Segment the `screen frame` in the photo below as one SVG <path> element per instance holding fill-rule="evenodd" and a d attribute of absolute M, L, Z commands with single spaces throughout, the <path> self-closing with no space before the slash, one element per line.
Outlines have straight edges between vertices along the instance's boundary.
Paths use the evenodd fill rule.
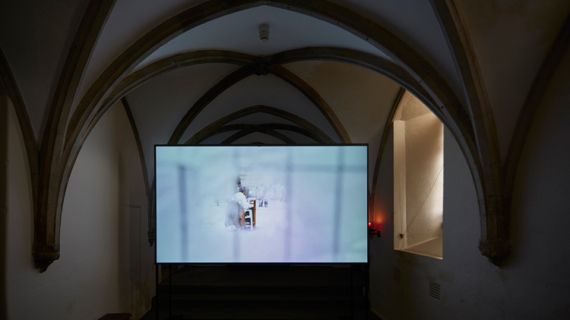
<path fill-rule="evenodd" d="M 175 265 L 198 266 L 295 266 L 359 266 L 368 265 L 370 261 L 370 238 L 368 234 L 368 224 L 370 217 L 370 199 L 371 195 L 370 184 L 370 172 L 369 143 L 334 143 L 332 144 L 183 144 L 155 144 L 153 148 L 153 179 L 151 200 L 154 220 L 154 252 L 155 254 L 154 261 L 156 265 Z M 272 147 L 345 147 L 355 146 L 361 146 L 366 148 L 366 185 L 367 189 L 366 204 L 366 222 L 363 226 L 364 231 L 363 234 L 366 235 L 366 262 L 234 262 L 158 262 L 158 255 L 157 205 L 156 190 L 156 174 L 157 168 L 156 155 L 158 147 L 175 147 L 179 148 L 194 147 L 257 147 L 261 148 Z"/>

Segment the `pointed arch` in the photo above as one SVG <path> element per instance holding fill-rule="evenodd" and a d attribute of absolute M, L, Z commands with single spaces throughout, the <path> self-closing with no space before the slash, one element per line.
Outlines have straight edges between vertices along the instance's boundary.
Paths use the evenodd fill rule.
<path fill-rule="evenodd" d="M 281 66 L 275 65 L 268 66 L 263 62 L 258 62 L 244 66 L 226 76 L 213 86 L 196 101 L 188 110 L 173 132 L 169 140 L 169 144 L 174 144 L 179 143 L 184 133 L 198 115 L 215 99 L 229 88 L 245 78 L 255 74 L 262 75 L 270 73 L 284 80 L 300 91 L 303 95 L 309 99 L 328 121 L 339 136 L 346 143 L 350 142 L 350 138 L 346 130 L 328 103 L 307 83 L 299 77 Z"/>
<path fill-rule="evenodd" d="M 222 145 L 227 144 L 231 144 L 239 139 L 247 136 L 254 133 L 261 133 L 275 138 L 282 141 L 285 144 L 293 144 L 295 143 L 292 139 L 287 136 L 272 129 L 250 128 L 252 129 L 244 129 L 237 132 L 233 134 L 229 137 L 225 139 L 221 142 Z"/>
<path fill-rule="evenodd" d="M 556 39 L 545 57 L 537 74 L 534 79 L 523 106 L 519 114 L 513 134 L 505 163 L 505 187 L 507 195 L 507 199 L 510 203 L 517 171 L 523 147 L 536 112 L 540 105 L 552 78 L 565 53 L 570 47 L 570 15 L 565 21 L 563 27 L 559 32 Z"/>
<path fill-rule="evenodd" d="M 56 89 L 52 100 L 47 111 L 47 123 L 41 144 L 39 170 L 39 186 L 36 199 L 37 205 L 34 217 L 34 234 L 33 253 L 35 266 L 42 272 L 55 260 L 59 258 L 59 244 L 61 220 L 61 212 L 67 179 L 63 172 L 62 164 L 66 162 L 67 158 L 64 153 L 65 147 L 69 142 L 64 138 L 75 94 L 80 80 L 94 47 L 99 34 L 116 0 L 90 0 L 75 34 L 71 45 L 67 53 L 66 62 L 59 75 Z"/>
<path fill-rule="evenodd" d="M 14 107 L 20 129 L 22 133 L 28 161 L 28 166 L 30 171 L 33 201 L 33 211 L 37 212 L 37 202 L 39 179 L 39 150 L 34 133 L 29 115 L 25 104 L 13 74 L 2 50 L 0 48 L 0 88 L 10 99 Z"/>
<path fill-rule="evenodd" d="M 289 121 L 308 132 L 318 140 L 315 140 L 326 144 L 335 142 L 329 136 L 316 126 L 310 122 L 294 114 L 278 108 L 262 105 L 257 105 L 244 108 L 223 117 L 211 123 L 192 135 L 184 144 L 198 144 L 212 135 L 225 125 L 231 122 L 252 114 L 263 113 L 275 116 Z"/>
<path fill-rule="evenodd" d="M 234 131 L 238 131 L 235 138 L 233 135 L 222 142 L 222 144 L 228 144 L 233 141 L 226 142 L 227 139 L 236 140 L 241 137 L 254 132 L 260 132 L 264 133 L 269 132 L 275 132 L 278 130 L 288 131 L 298 133 L 311 139 L 318 143 L 324 144 L 324 142 L 319 139 L 319 137 L 312 132 L 303 128 L 288 124 L 276 123 L 252 124 L 246 124 L 239 123 L 235 124 L 230 124 L 222 126 L 211 132 L 207 135 L 201 136 L 201 140 L 196 140 L 194 144 L 198 144 L 209 137 L 225 132 Z M 290 138 L 286 143 L 294 143 Z"/>
<path fill-rule="evenodd" d="M 117 86 L 120 79 L 128 75 L 129 71 L 162 44 L 185 31 L 213 19 L 238 11 L 262 5 L 267 5 L 298 12 L 332 23 L 364 39 L 384 52 L 395 62 L 406 77 L 399 80 L 407 89 L 414 93 L 424 93 L 420 97 L 433 112 L 437 114 L 451 131 L 459 143 L 471 170 L 480 202 L 482 241 L 486 246 L 481 248 L 482 253 L 492 259 L 501 252 L 500 243 L 496 233 L 488 233 L 488 229 L 500 224 L 505 217 L 500 207 L 488 203 L 497 196 L 492 189 L 484 186 L 496 183 L 493 168 L 495 161 L 491 153 L 485 152 L 488 144 L 493 145 L 492 137 L 473 129 L 481 127 L 478 122 L 486 119 L 470 118 L 450 87 L 431 64 L 416 51 L 383 27 L 345 7 L 326 0 L 317 2 L 289 0 L 238 0 L 234 1 L 210 0 L 197 5 L 192 6 L 160 24 L 136 41 L 110 64 L 90 87 L 81 99 L 72 119 L 72 125 L 65 135 L 69 138 L 65 141 L 52 138 L 49 142 L 54 148 L 63 149 L 61 161 L 52 162 L 53 154 L 50 158 L 51 163 L 46 174 L 53 178 L 54 183 L 42 190 L 42 198 L 46 199 L 47 208 L 39 212 L 39 219 L 49 223 L 45 226 L 51 235 L 40 240 L 42 246 L 47 252 L 38 252 L 38 256 L 46 256 L 45 269 L 54 260 L 58 258 L 59 250 L 59 229 L 63 194 L 74 162 L 82 144 L 101 115 L 106 111 L 103 102 Z M 476 104 L 469 108 L 479 108 Z M 488 176 L 481 172 L 491 172 Z"/>

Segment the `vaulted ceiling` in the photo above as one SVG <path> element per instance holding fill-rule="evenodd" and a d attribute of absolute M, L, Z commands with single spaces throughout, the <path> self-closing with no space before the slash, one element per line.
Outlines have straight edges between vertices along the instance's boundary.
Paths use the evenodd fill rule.
<path fill-rule="evenodd" d="M 348 142 L 369 143 L 372 163 L 376 157 L 395 105 L 403 95 L 403 87 L 417 96 L 443 120 L 460 143 L 473 167 L 481 166 L 480 179 L 496 176 L 499 163 L 507 158 L 520 113 L 555 49 L 562 30 L 567 30 L 570 2 L 563 0 L 544 1 L 494 0 L 484 2 L 456 0 L 355 0 L 311 1 L 279 0 L 272 1 L 168 0 L 159 1 L 119 0 L 115 1 L 65 0 L 54 2 L 32 0 L 2 1 L 0 9 L 0 45 L 8 70 L 19 101 L 21 123 L 33 144 L 50 162 L 40 169 L 39 178 L 56 185 L 46 189 L 47 197 L 60 198 L 77 152 L 88 133 L 109 107 L 124 107 L 137 133 L 149 176 L 152 172 L 153 145 L 161 143 L 310 143 Z M 269 41 L 260 41 L 258 28 L 263 22 L 269 26 Z M 498 192 L 483 181 L 476 187 L 488 193 Z M 64 178 L 51 179 L 54 174 Z"/>
<path fill-rule="evenodd" d="M 570 5 L 564 0 L 542 2 L 530 1 L 486 1 L 482 3 L 470 1 L 449 1 L 448 6 L 455 10 L 476 55 L 495 118 L 502 128 L 498 133 L 501 155 L 505 155 L 517 118 L 512 116 L 520 110 L 533 80 L 567 17 Z M 89 0 L 65 0 L 52 3 L 33 0 L 3 1 L 0 16 L 0 45 L 12 70 L 25 102 L 36 138 L 40 140 L 46 124 L 46 111 L 56 90 L 58 77 L 65 64 L 74 34 L 89 4 Z M 137 64 L 135 70 L 172 54 L 205 49 L 220 49 L 259 56 L 273 54 L 292 49 L 319 46 L 349 48 L 385 57 L 391 56 L 359 36 L 336 25 L 303 13 L 270 6 L 258 6 L 217 17 L 179 34 L 156 48 Z M 334 0 L 338 3 L 381 25 L 422 55 L 446 80 L 457 96 L 466 104 L 467 100 L 459 71 L 438 11 L 439 1 L 412 0 L 408 1 Z M 139 1 L 129 0 L 115 1 L 103 24 L 74 96 L 74 108 L 100 74 L 136 40 L 170 17 L 205 1 L 192 0 Z M 257 38 L 257 25 L 267 22 L 270 26 L 270 40 L 264 44 Z M 294 64 L 286 67 L 311 78 L 311 86 L 319 86 L 318 79 Z M 393 86 L 382 93 L 386 100 L 378 104 L 384 106 L 394 99 L 395 92 Z M 194 82 L 206 83 L 212 75 L 201 73 L 195 77 Z M 323 73 L 325 67 L 337 68 L 332 63 L 313 68 Z M 196 94 L 203 87 L 187 88 L 188 95 Z M 133 102 L 133 111 L 145 108 Z M 211 65 L 212 70 L 215 74 L 222 67 Z M 346 106 L 332 106 L 335 110 Z M 184 68 L 190 73 L 193 68 Z M 207 77 L 202 82 L 198 77 Z"/>

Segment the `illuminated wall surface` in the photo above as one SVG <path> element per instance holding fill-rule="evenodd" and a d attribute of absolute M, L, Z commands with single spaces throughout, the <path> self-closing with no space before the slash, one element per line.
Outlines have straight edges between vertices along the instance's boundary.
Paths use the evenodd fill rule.
<path fill-rule="evenodd" d="M 394 216 L 394 248 L 437 258 L 443 258 L 443 187 L 444 170 L 443 143 L 443 123 L 416 98 L 409 94 L 405 94 L 394 120 Z"/>
<path fill-rule="evenodd" d="M 367 262 L 367 146 L 271 147 L 165 147 L 156 148 L 157 206 L 157 262 L 223 263 L 246 262 L 290 263 L 295 262 L 323 263 L 334 262 Z M 233 199 L 238 191 L 237 183 L 238 177 L 249 199 L 256 199 L 256 226 L 252 229 L 228 224 L 228 217 L 238 209 Z"/>

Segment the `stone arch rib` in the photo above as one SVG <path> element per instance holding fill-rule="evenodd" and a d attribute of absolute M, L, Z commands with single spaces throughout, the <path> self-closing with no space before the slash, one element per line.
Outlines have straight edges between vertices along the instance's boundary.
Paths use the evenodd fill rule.
<path fill-rule="evenodd" d="M 65 132 L 75 93 L 82 75 L 96 42 L 99 33 L 114 4 L 115 0 L 90 0 L 76 31 L 73 35 L 72 43 L 67 52 L 65 63 L 58 77 L 57 85 L 47 111 L 47 123 L 40 147 L 38 168 L 39 172 L 37 194 L 35 198 L 33 255 L 36 268 L 43 272 L 54 260 L 59 258 L 59 240 L 61 213 L 64 191 L 59 188 L 65 186 L 67 182 L 62 174 L 62 163 L 66 162 L 63 152 L 65 145 L 70 142 L 65 140 Z"/>
<path fill-rule="evenodd" d="M 484 208 L 484 215 L 481 219 L 481 238 L 479 250 L 495 264 L 499 265 L 504 264 L 511 250 L 510 235 L 510 201 L 511 185 L 519 155 L 519 147 L 525 135 L 520 129 L 525 130 L 518 125 L 522 122 L 529 123 L 529 112 L 527 106 L 530 100 L 539 99 L 541 88 L 535 92 L 537 81 L 548 72 L 554 47 L 550 52 L 537 77 L 521 111 L 508 150 L 506 163 L 502 165 L 497 134 L 497 129 L 483 79 L 467 28 L 465 27 L 460 13 L 452 0 L 431 0 L 435 12 L 439 19 L 453 54 L 456 64 L 460 70 L 471 113 L 473 129 L 475 134 L 480 161 L 480 171 L 472 174 L 480 174 L 475 180 L 479 183 L 478 189 L 484 189 L 479 198 L 479 205 Z M 568 17 L 564 28 L 568 29 Z"/>
<path fill-rule="evenodd" d="M 253 128 L 251 129 L 245 129 L 237 132 L 232 135 L 224 140 L 221 144 L 231 144 L 241 138 L 245 137 L 249 135 L 257 132 L 265 134 L 273 137 L 281 141 L 285 144 L 295 144 L 295 142 L 291 139 L 285 135 L 274 130 L 268 129 Z"/>
<path fill-rule="evenodd" d="M 260 132 L 264 133 L 271 132 L 277 136 L 282 136 L 277 130 L 289 131 L 297 133 L 307 137 L 319 143 L 324 144 L 324 142 L 319 139 L 319 137 L 312 132 L 304 128 L 288 124 L 277 123 L 255 124 L 245 124 L 239 123 L 237 124 L 230 124 L 222 126 L 211 132 L 207 135 L 202 136 L 200 140 L 194 141 L 198 144 L 209 137 L 225 132 L 232 131 L 239 131 L 234 135 L 231 136 L 225 140 L 232 138 L 230 142 L 223 141 L 222 144 L 228 144 L 241 137 L 254 132 Z M 287 143 L 293 143 L 293 140 L 287 137 L 286 139 L 280 139 Z"/>
<path fill-rule="evenodd" d="M 325 60 L 338 61 L 357 65 L 382 74 L 398 83 L 423 101 L 451 130 L 459 141 L 462 142 L 462 148 L 466 155 L 475 152 L 476 147 L 468 114 L 462 108 L 458 99 L 445 84 L 434 83 L 427 89 L 425 81 L 419 80 L 404 68 L 389 60 L 367 53 L 345 48 L 325 47 L 308 47 L 279 53 L 269 58 L 272 63 L 281 64 L 310 60 Z"/>
<path fill-rule="evenodd" d="M 18 121 L 23 137 L 28 160 L 28 164 L 31 176 L 32 194 L 34 200 L 37 200 L 39 177 L 39 150 L 27 109 L 22 96 L 19 90 L 12 72 L 2 50 L 0 48 L 0 87 L 3 87 L 13 104 Z M 34 201 L 33 206 L 34 213 L 37 209 L 37 202 Z"/>
<path fill-rule="evenodd" d="M 351 141 L 349 134 L 340 120 L 336 115 L 332 108 L 321 96 L 315 89 L 302 79 L 296 75 L 280 65 L 275 64 L 270 67 L 272 73 L 292 85 L 304 94 L 319 110 L 331 124 L 342 141 L 349 144 Z"/>
<path fill-rule="evenodd" d="M 41 158 L 40 167 L 39 187 L 37 201 L 38 210 L 34 220 L 34 236 L 33 253 L 35 266 L 41 271 L 45 271 L 51 262 L 59 257 L 59 239 L 64 190 L 53 195 L 53 191 L 68 184 L 61 172 L 61 163 L 65 162 L 64 147 L 69 142 L 65 140 L 65 133 L 74 97 L 82 75 L 96 42 L 98 36 L 114 4 L 115 0 L 91 0 L 84 13 L 67 54 L 64 66 L 59 76 L 53 98 L 47 111 L 47 125 L 42 140 L 40 154 Z"/>
<path fill-rule="evenodd" d="M 176 144 L 180 142 L 185 131 L 192 122 L 213 100 L 232 86 L 255 73 L 254 68 L 256 64 L 251 64 L 242 67 L 226 76 L 214 85 L 195 102 L 188 110 L 176 127 L 171 135 L 168 144 Z"/>
<path fill-rule="evenodd" d="M 524 104 L 519 114 L 513 134 L 505 163 L 505 187 L 507 195 L 507 201 L 510 201 L 514 186 L 514 182 L 524 144 L 536 112 L 544 96 L 552 78 L 566 51 L 570 49 L 570 15 L 566 20 L 555 41 L 544 60 L 535 78 L 527 96 Z"/>
<path fill-rule="evenodd" d="M 244 66 L 230 74 L 221 80 L 212 87 L 193 104 L 176 127 L 169 140 L 169 144 L 175 144 L 180 142 L 184 133 L 196 117 L 216 98 L 226 90 L 232 86 L 245 78 L 255 74 L 262 75 L 270 73 L 282 79 L 297 89 L 314 104 L 317 109 L 322 113 L 342 140 L 347 143 L 351 141 L 346 130 L 328 103 L 306 82 L 288 70 L 278 65 L 268 65 L 259 59 L 257 62 Z"/>
<path fill-rule="evenodd" d="M 71 120 L 67 135 L 68 139 L 77 138 L 82 131 L 89 131 L 104 113 L 118 100 L 150 79 L 159 75 L 179 68 L 202 64 L 213 63 L 221 63 L 232 64 L 242 66 L 254 63 L 256 58 L 253 56 L 229 51 L 219 50 L 200 50 L 171 56 L 165 59 L 162 59 L 130 74 L 113 88 L 110 93 L 104 96 L 100 101 L 96 102 L 81 104 Z"/>
<path fill-rule="evenodd" d="M 198 144 L 205 139 L 214 134 L 225 125 L 230 122 L 252 114 L 263 113 L 273 115 L 292 122 L 299 127 L 311 133 L 315 138 L 314 140 L 324 144 L 329 144 L 335 141 L 320 129 L 308 121 L 292 113 L 273 107 L 261 105 L 257 105 L 255 106 L 247 107 L 225 116 L 217 120 L 206 126 L 191 136 L 184 144 Z"/>
<path fill-rule="evenodd" d="M 74 162 L 80 147 L 91 129 L 104 110 L 101 103 L 115 88 L 121 78 L 126 76 L 133 67 L 145 58 L 157 47 L 181 33 L 205 22 L 237 11 L 262 5 L 268 5 L 299 12 L 334 24 L 364 39 L 385 52 L 401 65 L 402 70 L 418 81 L 404 84 L 412 92 L 424 92 L 430 97 L 426 104 L 438 115 L 444 114 L 444 122 L 456 137 L 468 161 L 476 183 L 479 198 L 486 199 L 486 190 L 480 187 L 480 170 L 489 163 L 480 159 L 479 145 L 474 144 L 474 126 L 465 115 L 457 98 L 445 81 L 425 59 L 404 42 L 379 25 L 347 8 L 325 0 L 319 2 L 288 0 L 238 0 L 234 1 L 210 0 L 198 5 L 191 7 L 157 26 L 136 41 L 110 64 L 83 96 L 73 117 L 79 125 L 74 125 L 74 130 L 68 131 L 66 141 L 49 140 L 57 148 L 64 148 L 63 160 L 51 167 L 49 174 L 57 178 L 53 186 L 44 190 L 49 199 L 61 200 Z M 48 228 L 59 230 L 62 201 L 50 201 L 46 212 L 39 212 L 40 218 L 50 222 Z M 42 245 L 47 248 L 54 248 L 54 254 L 47 254 L 44 269 L 54 260 L 58 258 L 59 242 L 58 232 L 55 237 L 43 239 Z M 481 226 L 487 226 L 488 206 L 481 206 Z M 493 235 L 483 232 L 486 242 L 492 245 L 496 239 L 492 239 Z M 482 253 L 491 257 L 495 251 L 489 250 Z"/>

